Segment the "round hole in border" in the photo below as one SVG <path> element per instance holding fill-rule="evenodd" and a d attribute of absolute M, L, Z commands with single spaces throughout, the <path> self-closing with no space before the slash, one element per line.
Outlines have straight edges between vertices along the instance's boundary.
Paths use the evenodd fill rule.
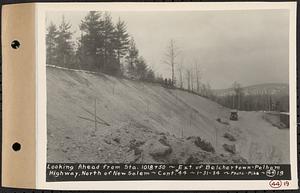
<path fill-rule="evenodd" d="M 20 42 L 18 40 L 14 40 L 13 42 L 12 40 L 11 47 L 14 49 L 18 49 L 20 46 Z"/>
<path fill-rule="evenodd" d="M 16 142 L 12 145 L 12 149 L 15 151 L 19 151 L 21 148 L 21 144 L 17 142 Z"/>

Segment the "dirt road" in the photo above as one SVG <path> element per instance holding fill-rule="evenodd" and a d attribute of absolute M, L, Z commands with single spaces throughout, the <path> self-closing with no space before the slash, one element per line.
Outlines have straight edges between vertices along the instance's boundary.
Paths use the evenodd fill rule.
<path fill-rule="evenodd" d="M 236 145 L 238 150 L 243 157 L 248 160 L 249 163 L 289 163 L 289 129 L 279 129 L 273 126 L 262 118 L 264 113 L 262 112 L 239 112 L 239 121 L 230 121 L 230 125 L 235 129 L 241 131 L 241 139 L 238 140 Z"/>

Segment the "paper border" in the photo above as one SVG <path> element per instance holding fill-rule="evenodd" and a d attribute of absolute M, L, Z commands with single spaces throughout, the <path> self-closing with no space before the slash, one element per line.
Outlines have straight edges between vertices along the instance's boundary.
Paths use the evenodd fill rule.
<path fill-rule="evenodd" d="M 35 95 L 36 90 L 35 73 L 35 66 L 36 62 L 35 53 L 35 4 L 18 4 L 16 5 L 4 5 L 2 8 L 2 49 L 3 63 L 2 67 L 3 81 L 3 110 L 2 121 L 3 119 L 2 132 L 2 186 L 7 187 L 30 188 L 35 188 L 36 183 L 35 174 L 36 165 L 35 161 L 36 157 L 35 150 L 36 146 L 35 109 L 36 100 Z M 18 49 L 13 49 L 10 43 L 14 40 L 18 40 L 21 44 Z M 22 145 L 20 151 L 13 151 L 12 146 L 16 141 Z"/>
<path fill-rule="evenodd" d="M 210 3 L 178 2 L 176 3 L 41 3 L 37 4 L 37 18 L 38 48 L 37 82 L 37 129 L 38 127 L 37 136 L 38 143 L 37 150 L 38 157 L 37 164 L 37 188 L 49 189 L 72 190 L 251 190 L 272 189 L 269 185 L 269 180 L 259 181 L 231 181 L 183 180 L 161 181 L 157 180 L 141 181 L 109 181 L 87 182 L 46 182 L 46 134 L 46 90 L 45 43 L 45 11 L 72 11 L 95 10 L 122 11 L 183 11 L 192 10 L 196 11 L 205 10 L 227 10 L 288 9 L 290 12 L 290 32 L 289 39 L 290 45 L 289 60 L 290 64 L 289 68 L 290 98 L 290 155 L 292 180 L 289 187 L 281 187 L 280 189 L 298 189 L 297 164 L 297 137 L 296 128 L 297 124 L 296 115 L 296 40 L 296 2 L 234 2 L 220 3 L 214 2 Z"/>

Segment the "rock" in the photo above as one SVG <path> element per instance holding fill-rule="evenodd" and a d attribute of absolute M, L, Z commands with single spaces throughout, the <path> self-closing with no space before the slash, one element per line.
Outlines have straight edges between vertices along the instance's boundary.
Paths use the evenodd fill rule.
<path fill-rule="evenodd" d="M 145 142 L 146 141 L 142 141 L 134 139 L 132 140 L 130 140 L 129 143 L 129 149 L 131 150 L 137 148 L 138 148 L 144 144 Z"/>
<path fill-rule="evenodd" d="M 142 152 L 143 151 L 139 148 L 135 148 L 134 151 L 134 155 L 140 155 Z"/>
<path fill-rule="evenodd" d="M 118 137 L 114 138 L 113 137 L 113 141 L 117 142 L 115 143 L 120 143 L 120 138 Z"/>
<path fill-rule="evenodd" d="M 201 139 L 198 135 L 197 137 L 188 137 L 187 139 L 192 141 L 196 146 L 207 152 L 211 152 L 214 153 L 215 151 L 214 147 L 211 144 L 211 143 Z"/>
<path fill-rule="evenodd" d="M 202 162 L 197 158 L 192 155 L 190 155 L 185 162 L 185 164 L 197 164 Z"/>
<path fill-rule="evenodd" d="M 169 146 L 167 146 L 163 144 L 158 141 L 154 142 L 152 142 L 149 146 L 149 151 L 148 149 L 149 155 L 150 155 L 155 158 L 164 157 L 168 155 L 172 152 L 172 148 Z"/>
<path fill-rule="evenodd" d="M 131 140 L 130 139 L 129 146 L 129 150 L 127 151 L 132 151 L 133 149 L 134 155 L 141 155 L 142 151 L 142 149 L 140 147 L 146 142 L 142 141 L 138 141 L 135 139 Z"/>
<path fill-rule="evenodd" d="M 220 118 L 217 118 L 216 121 L 222 124 L 229 125 L 229 122 L 224 119 Z"/>
<path fill-rule="evenodd" d="M 167 137 L 165 135 L 161 135 L 159 139 L 159 142 L 164 145 L 166 146 L 170 146 L 170 145 L 167 140 Z"/>
<path fill-rule="evenodd" d="M 109 139 L 105 138 L 104 137 L 104 142 L 107 144 L 111 144 L 111 141 Z"/>
<path fill-rule="evenodd" d="M 179 160 L 175 158 L 173 158 L 172 160 L 171 158 L 170 164 L 179 164 Z"/>
<path fill-rule="evenodd" d="M 233 157 L 232 159 L 233 163 L 238 164 L 247 164 L 248 163 L 247 160 L 240 156 L 236 157 Z"/>
<path fill-rule="evenodd" d="M 236 148 L 234 144 L 232 145 L 227 144 L 223 144 L 223 148 L 228 152 L 234 154 L 236 154 Z"/>
<path fill-rule="evenodd" d="M 236 138 L 232 135 L 231 134 L 226 132 L 223 136 L 223 137 L 228 139 L 230 141 L 236 141 Z"/>

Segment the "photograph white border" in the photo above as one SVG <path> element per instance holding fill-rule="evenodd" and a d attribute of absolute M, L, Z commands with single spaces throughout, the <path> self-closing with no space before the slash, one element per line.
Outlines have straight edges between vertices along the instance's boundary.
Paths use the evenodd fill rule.
<path fill-rule="evenodd" d="M 37 141 L 36 156 L 36 189 L 43 189 L 70 190 L 261 190 L 276 189 L 269 186 L 270 180 L 158 180 L 126 181 L 84 181 L 62 182 L 46 182 L 46 167 L 47 157 L 46 152 L 47 148 L 46 103 L 47 105 L 46 86 L 46 54 L 45 31 L 46 27 L 45 20 L 45 13 L 48 11 L 87 11 L 91 10 L 106 11 L 187 11 L 222 10 L 249 10 L 286 9 L 290 11 L 289 54 L 289 77 L 290 111 L 290 153 L 291 175 L 290 186 L 278 188 L 281 189 L 298 189 L 297 162 L 297 134 L 296 127 L 297 127 L 296 88 L 296 2 L 228 2 L 224 3 L 210 2 L 187 2 L 165 3 L 97 3 L 36 3 L 36 33 L 37 37 L 36 42 L 36 79 L 37 87 L 36 96 L 37 100 L 36 107 L 36 137 Z"/>

